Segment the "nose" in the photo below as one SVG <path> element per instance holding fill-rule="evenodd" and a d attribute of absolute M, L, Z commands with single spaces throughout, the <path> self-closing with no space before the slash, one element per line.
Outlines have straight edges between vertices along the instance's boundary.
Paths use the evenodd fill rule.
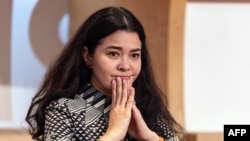
<path fill-rule="evenodd" d="M 122 72 L 126 71 L 129 71 L 131 68 L 130 64 L 126 59 L 122 59 L 120 63 L 118 64 L 117 69 L 120 71 L 124 71 Z"/>

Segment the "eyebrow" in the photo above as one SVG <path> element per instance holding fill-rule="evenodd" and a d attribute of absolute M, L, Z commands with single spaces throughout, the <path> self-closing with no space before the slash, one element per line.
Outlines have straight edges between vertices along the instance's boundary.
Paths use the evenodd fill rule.
<path fill-rule="evenodd" d="M 118 46 L 109 46 L 105 49 L 111 49 L 122 50 L 122 48 Z M 135 48 L 137 49 L 132 49 L 131 52 L 134 52 L 141 51 L 141 48 Z"/>

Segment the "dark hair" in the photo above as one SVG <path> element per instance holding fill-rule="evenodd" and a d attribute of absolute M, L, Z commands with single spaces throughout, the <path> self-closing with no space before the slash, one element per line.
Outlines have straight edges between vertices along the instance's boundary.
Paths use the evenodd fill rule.
<path fill-rule="evenodd" d="M 168 126 L 176 133 L 181 133 L 181 126 L 174 120 L 167 107 L 168 104 L 166 99 L 156 83 L 151 66 L 150 58 L 146 44 L 146 37 L 142 25 L 133 14 L 124 8 L 120 7 L 106 7 L 92 14 L 83 24 L 69 43 L 63 50 L 58 58 L 49 68 L 44 78 L 45 78 L 40 88 L 33 99 L 27 114 L 26 120 L 30 126 L 30 132 L 33 139 L 39 140 L 43 140 L 45 120 L 45 108 L 53 101 L 63 97 L 66 98 L 74 98 L 82 88 L 85 85 L 90 81 L 91 71 L 87 66 L 82 56 L 83 48 L 87 47 L 90 53 L 94 53 L 96 47 L 100 41 L 102 39 L 118 30 L 137 33 L 142 44 L 141 57 L 142 65 L 140 74 L 133 84 L 136 91 L 136 98 L 137 104 L 148 126 L 154 131 L 159 132 L 162 130 L 155 126 L 156 116 L 160 114 L 164 117 Z"/>

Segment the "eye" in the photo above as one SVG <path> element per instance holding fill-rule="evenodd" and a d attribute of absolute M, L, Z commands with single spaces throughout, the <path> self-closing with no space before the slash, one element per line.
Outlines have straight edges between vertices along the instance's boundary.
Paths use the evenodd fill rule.
<path fill-rule="evenodd" d="M 108 56 L 110 56 L 112 58 L 116 58 L 120 55 L 119 54 L 118 52 L 111 51 L 113 52 L 108 52 Z"/>
<path fill-rule="evenodd" d="M 130 55 L 133 57 L 131 58 L 140 58 L 140 53 L 134 53 Z"/>

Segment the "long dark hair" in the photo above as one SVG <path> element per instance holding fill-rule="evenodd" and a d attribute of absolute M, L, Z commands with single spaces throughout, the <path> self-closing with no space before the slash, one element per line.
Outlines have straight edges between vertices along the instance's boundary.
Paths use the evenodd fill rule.
<path fill-rule="evenodd" d="M 26 119 L 27 122 L 30 126 L 30 132 L 33 139 L 39 140 L 43 140 L 45 120 L 45 108 L 53 101 L 63 97 L 66 98 L 74 98 L 82 88 L 85 85 L 90 81 L 91 71 L 87 66 L 82 56 L 83 48 L 87 47 L 89 52 L 93 54 L 100 40 L 118 30 L 138 33 L 142 45 L 141 56 L 142 66 L 140 74 L 133 84 L 136 91 L 136 98 L 137 104 L 149 128 L 157 132 L 163 130 L 155 126 L 154 121 L 156 121 L 156 115 L 162 115 L 170 129 L 172 129 L 176 134 L 181 133 L 181 126 L 174 120 L 167 107 L 168 104 L 166 99 L 156 83 L 151 66 L 150 58 L 146 44 L 146 37 L 142 25 L 133 14 L 124 8 L 120 7 L 106 7 L 94 13 L 84 22 L 75 35 L 64 49 L 58 58 L 49 68 L 44 78 L 44 80 L 40 88 L 32 100 L 32 102 L 27 114 Z"/>

